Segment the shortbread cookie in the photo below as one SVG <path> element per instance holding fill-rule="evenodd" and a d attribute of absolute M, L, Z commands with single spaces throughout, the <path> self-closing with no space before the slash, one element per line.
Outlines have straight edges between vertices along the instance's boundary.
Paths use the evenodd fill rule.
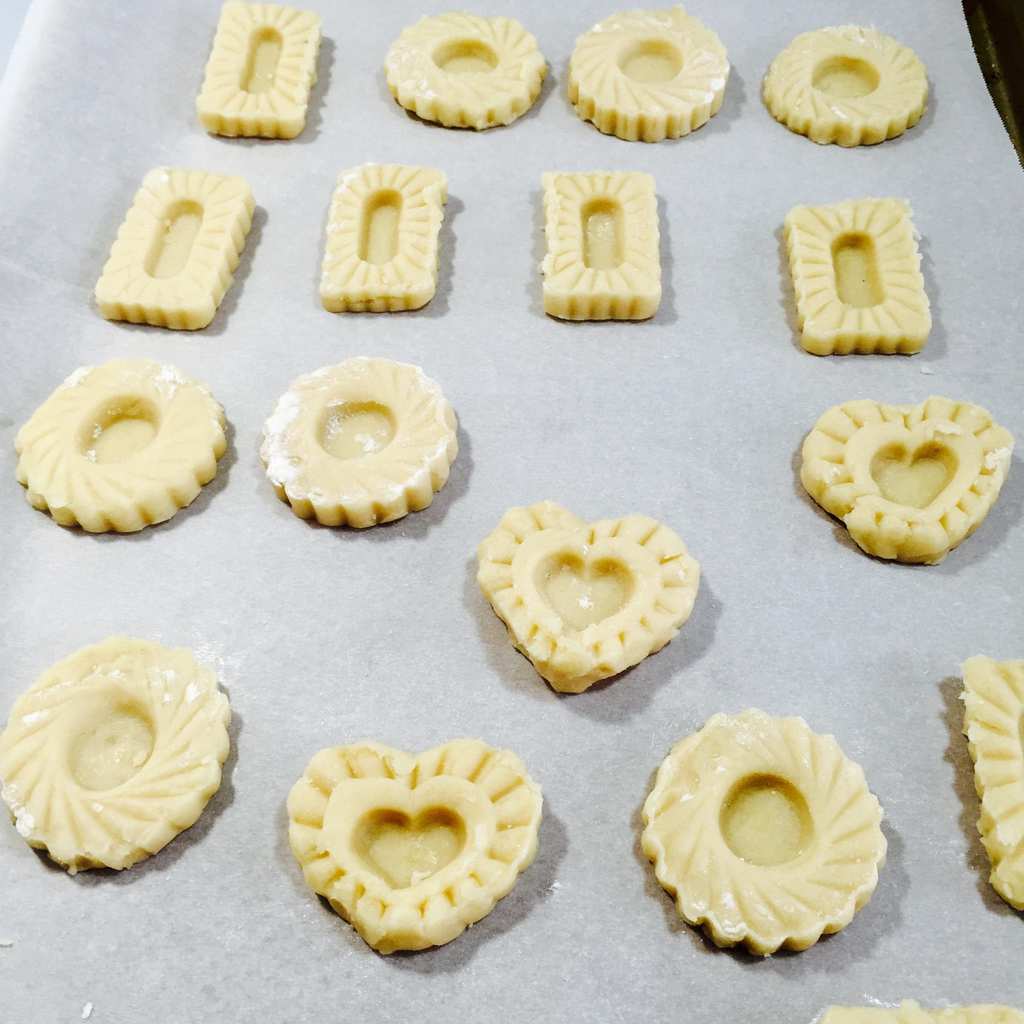
<path fill-rule="evenodd" d="M 220 784 L 222 766 L 229 753 L 229 705 L 212 671 L 197 664 L 189 650 L 123 637 L 113 637 L 80 650 L 50 668 L 15 702 L 6 728 L 0 735 L 0 794 L 10 810 L 17 831 L 33 847 L 42 849 L 71 873 L 94 866 L 122 870 L 155 853 L 197 820 Z"/>
<path fill-rule="evenodd" d="M 193 170 L 158 168 L 147 174 L 119 231 L 95 289 L 97 305 L 104 318 L 188 330 L 207 327 L 230 284 L 251 224 L 255 202 L 248 184 L 242 179 Z"/>
<path fill-rule="evenodd" d="M 365 164 L 340 174 L 328 216 L 320 290 L 323 307 L 332 312 L 393 311 L 417 309 L 429 303 L 436 290 L 439 252 L 438 240 L 447 194 L 447 179 L 442 172 L 430 168 L 400 165 Z"/>
<path fill-rule="evenodd" d="M 542 810 L 542 794 L 515 753 L 491 748 L 479 740 L 458 739 L 416 756 L 368 741 L 321 751 L 313 758 L 288 797 L 289 841 L 309 887 L 355 927 L 365 941 L 383 954 L 446 944 L 489 913 L 534 859 Z"/>
<path fill-rule="evenodd" d="M 302 519 L 314 518 L 323 525 L 366 527 L 395 520 L 431 505 L 434 493 L 443 488 L 458 451 L 456 416 L 438 385 L 414 365 L 359 356 L 334 366 L 328 366 L 296 379 L 278 402 L 266 424 L 260 454 L 268 476 L 279 497 Z"/>
<path fill-rule="evenodd" d="M 825 412 L 803 443 L 800 477 L 804 487 L 819 505 L 844 522 L 852 538 L 864 551 L 876 557 L 914 563 L 937 564 L 980 525 L 995 502 L 1008 472 L 1014 443 L 1009 431 L 994 423 L 989 413 L 979 406 L 933 396 L 918 405 L 888 405 L 869 400 L 850 401 Z"/>
<path fill-rule="evenodd" d="M 991 863 L 990 882 L 1002 898 L 1017 910 L 1024 911 L 1024 661 L 997 661 L 977 655 L 963 665 L 965 716 L 963 727 L 975 767 L 975 784 L 981 803 L 979 831 Z"/>
<path fill-rule="evenodd" d="M 900 1003 L 898 1007 L 862 1006 L 829 1006 L 821 1018 L 821 1024 L 1024 1024 L 1024 1012 L 1008 1006 L 985 1004 L 947 1007 L 939 1009 L 924 1009 L 916 1001 L 908 1000 Z"/>
<path fill-rule="evenodd" d="M 716 713 L 700 731 L 678 742 L 662 763 L 643 810 L 642 848 L 653 863 L 658 882 L 675 898 L 679 914 L 691 925 L 702 926 L 718 947 L 741 943 L 754 953 L 768 955 L 783 947 L 803 951 L 823 935 L 843 929 L 872 896 L 887 847 L 880 826 L 882 812 L 877 800 L 868 790 L 862 769 L 846 757 L 833 736 L 814 734 L 802 718 L 774 718 L 752 708 L 734 717 Z"/>
<path fill-rule="evenodd" d="M 223 5 L 196 108 L 201 123 L 208 132 L 220 135 L 291 139 L 301 133 L 305 125 L 311 88 L 316 80 L 316 65 L 321 36 L 319 15 L 278 4 L 232 2 Z"/>
<path fill-rule="evenodd" d="M 901 135 L 921 119 L 928 97 L 927 71 L 912 50 L 874 28 L 846 25 L 802 33 L 771 63 L 763 83 L 763 99 L 772 116 L 792 130 L 822 144 L 835 143 L 847 147 L 878 143 Z"/>
<path fill-rule="evenodd" d="M 399 104 L 424 120 L 450 127 L 484 129 L 513 122 L 530 108 L 539 95 L 547 65 L 534 37 L 516 20 L 504 17 L 483 17 L 466 13 L 448 13 L 426 17 L 403 30 L 386 55 L 385 70 L 388 87 Z"/>
<path fill-rule="evenodd" d="M 661 299 L 661 277 L 658 215 L 654 179 L 644 172 L 549 172 L 542 175 L 547 253 L 542 263 L 544 308 L 549 315 L 568 320 L 645 319 L 655 315 Z"/>
<path fill-rule="evenodd" d="M 88 532 L 133 532 L 166 520 L 191 503 L 217 472 L 217 461 L 226 449 L 223 409 L 206 388 L 167 364 L 144 360 L 114 360 L 96 367 L 82 367 L 70 375 L 32 415 L 16 436 L 17 477 L 33 507 L 49 512 L 55 521 L 64 526 L 79 525 Z"/>
<path fill-rule="evenodd" d="M 569 66 L 568 95 L 580 118 L 593 122 L 600 131 L 630 141 L 656 142 L 682 136 L 704 125 L 721 107 L 730 68 L 725 49 L 717 35 L 680 6 L 659 10 L 630 10 L 607 17 L 578 39 Z"/>
<path fill-rule="evenodd" d="M 646 516 L 634 515 L 587 524 L 554 502 L 542 502 L 529 507 L 509 509 L 498 526 L 478 547 L 478 583 L 498 616 L 505 622 L 512 641 L 556 691 L 580 693 L 599 680 L 617 675 L 667 645 L 690 616 L 699 586 L 700 568 L 674 531 Z"/>
<path fill-rule="evenodd" d="M 916 353 L 925 346 L 931 327 L 930 307 L 920 269 L 920 254 L 908 204 L 902 200 L 869 198 L 816 207 L 797 206 L 785 218 L 785 234 L 803 349 L 818 355 L 858 353 Z"/>

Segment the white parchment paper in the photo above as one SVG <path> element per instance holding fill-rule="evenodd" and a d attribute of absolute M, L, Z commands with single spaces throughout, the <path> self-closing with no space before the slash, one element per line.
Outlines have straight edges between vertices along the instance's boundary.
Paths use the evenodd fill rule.
<path fill-rule="evenodd" d="M 979 402 L 1024 438 L 1021 339 L 1024 177 L 987 95 L 957 0 L 702 0 L 691 7 L 722 36 L 734 66 L 721 114 L 690 138 L 648 147 L 605 137 L 573 115 L 564 91 L 573 39 L 614 7 L 602 2 L 493 4 L 481 13 L 514 13 L 536 34 L 552 70 L 538 105 L 513 126 L 480 134 L 439 129 L 410 118 L 389 98 L 380 68 L 390 41 L 423 11 L 422 1 L 321 0 L 325 37 L 308 130 L 295 142 L 230 141 L 205 135 L 193 110 L 218 11 L 213 1 L 36 0 L 0 100 L 0 316 L 2 320 L 2 715 L 43 668 L 78 647 L 119 631 L 188 646 L 220 667 L 236 714 L 224 786 L 194 829 L 130 873 L 65 876 L 0 827 L 0 1021 L 22 1024 L 78 1020 L 87 1002 L 99 1022 L 395 1020 L 807 1022 L 829 1002 L 1024 1002 L 1024 922 L 989 890 L 958 698 L 960 662 L 972 654 L 1024 657 L 1024 469 L 1017 458 L 999 503 L 979 532 L 939 567 L 892 566 L 867 558 L 801 493 L 794 466 L 801 439 L 826 407 L 857 396 L 909 403 L 935 392 Z M 638 809 L 668 747 L 715 712 L 752 706 L 803 716 L 861 762 L 886 811 L 890 856 L 874 898 L 845 931 L 800 954 L 762 960 L 715 950 L 679 920 L 637 849 Z M 381 958 L 306 890 L 286 843 L 284 798 L 315 750 L 368 736 L 415 751 L 459 735 L 476 735 L 520 753 L 547 795 L 539 859 L 492 915 L 445 949 Z M 474 583 L 474 548 L 508 506 L 552 497 L 589 519 L 641 511 L 673 525 L 705 569 L 694 615 L 676 642 L 621 678 L 575 698 L 556 696 L 512 648 Z M 38 403 L 75 367 L 129 354 L 167 360 L 210 384 L 232 423 L 232 445 L 215 482 L 173 522 L 129 538 L 64 531 L 28 506 L 14 478 L 13 434 Z M 261 424 L 293 376 L 359 353 L 415 361 L 442 384 L 460 416 L 462 449 L 450 483 L 428 511 L 366 533 L 304 525 L 277 501 L 256 457 Z M 921 356 L 818 359 L 799 350 L 779 231 L 790 206 L 868 195 L 908 197 L 920 232 L 936 327 Z M 236 280 L 210 329 L 195 335 L 104 322 L 90 295 L 122 217 L 145 171 L 162 163 L 245 175 L 260 207 Z M 568 326 L 540 312 L 541 171 L 609 168 L 653 172 L 660 199 L 665 298 L 654 322 Z M 327 315 L 316 297 L 325 216 L 337 171 L 368 160 L 434 164 L 450 176 L 438 297 L 417 315 Z M 924 122 L 897 141 L 853 151 L 817 146 L 777 125 L 761 106 L 758 84 L 769 61 L 799 31 L 851 21 L 877 24 L 913 47 L 927 65 L 934 90 Z"/>

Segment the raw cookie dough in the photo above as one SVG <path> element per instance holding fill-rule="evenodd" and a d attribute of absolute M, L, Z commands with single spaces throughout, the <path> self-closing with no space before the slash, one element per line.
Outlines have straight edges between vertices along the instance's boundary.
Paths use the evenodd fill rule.
<path fill-rule="evenodd" d="M 170 365 L 146 360 L 114 360 L 96 367 L 82 367 L 70 375 L 32 415 L 16 436 L 17 480 L 27 488 L 26 497 L 35 508 L 49 512 L 55 521 L 64 526 L 79 525 L 88 532 L 133 532 L 166 520 L 191 503 L 217 472 L 217 461 L 226 450 L 223 409 L 206 388 Z"/>
<path fill-rule="evenodd" d="M 924 1009 L 916 1001 L 908 1000 L 893 1008 L 876 1006 L 864 1007 L 832 1006 L 827 1008 L 821 1019 L 821 1024 L 1024 1024 L 1024 1013 L 1017 1009 L 1007 1006 L 987 1004 L 956 1006 L 939 1009 Z"/>
<path fill-rule="evenodd" d="M 327 366 L 296 379 L 279 401 L 265 426 L 260 455 L 279 498 L 289 503 L 297 516 L 329 526 L 367 527 L 391 521 L 427 507 L 445 483 L 458 451 L 456 416 L 438 385 L 414 365 L 359 356 L 334 366 Z"/>
<path fill-rule="evenodd" d="M 443 172 L 425 167 L 368 163 L 341 173 L 333 196 L 326 229 L 326 245 L 319 291 L 324 308 L 332 312 L 355 311 L 394 311 L 418 309 L 430 302 L 436 290 L 439 248 L 438 241 L 447 194 L 447 180 Z"/>
<path fill-rule="evenodd" d="M 1009 469 L 1014 440 L 1008 431 L 993 422 L 989 412 L 979 406 L 934 396 L 917 405 L 889 405 L 870 400 L 855 400 L 833 408 L 824 413 L 803 443 L 800 477 L 804 487 L 819 505 L 844 522 L 852 538 L 866 553 L 885 559 L 928 564 L 938 563 L 981 524 L 998 496 Z"/>
<path fill-rule="evenodd" d="M 386 55 L 385 70 L 388 87 L 399 104 L 422 119 L 451 127 L 480 129 L 509 124 L 530 108 L 538 96 L 547 66 L 534 37 L 516 20 L 504 17 L 483 17 L 466 13 L 448 13 L 426 17 L 403 30 Z"/>
<path fill-rule="evenodd" d="M 634 515 L 587 524 L 554 502 L 544 501 L 525 508 L 511 508 L 478 549 L 478 583 L 496 613 L 507 626 L 512 643 L 532 662 L 539 674 L 560 692 L 580 693 L 599 680 L 619 674 L 665 646 L 689 617 L 699 588 L 700 568 L 674 531 L 646 516 Z"/>
<path fill-rule="evenodd" d="M 902 200 L 869 198 L 816 207 L 797 206 L 785 218 L 785 234 L 803 349 L 818 355 L 858 353 L 916 353 L 925 346 L 931 327 L 930 307 L 920 269 L 920 254 L 908 204 Z"/>
<path fill-rule="evenodd" d="M 644 172 L 549 172 L 542 175 L 547 253 L 542 263 L 544 309 L 547 314 L 566 320 L 643 319 L 655 315 L 661 300 L 661 276 L 658 215 L 654 178 Z"/>
<path fill-rule="evenodd" d="M 228 755 L 230 708 L 213 672 L 197 664 L 190 651 L 126 637 L 113 637 L 80 650 L 50 668 L 15 702 L 6 728 L 0 735 L 0 794 L 10 810 L 17 831 L 33 847 L 42 849 L 71 873 L 94 866 L 122 870 L 155 853 L 197 820 L 220 784 L 222 766 Z"/>
<path fill-rule="evenodd" d="M 730 68 L 725 49 L 717 35 L 680 6 L 659 10 L 630 10 L 607 17 L 578 39 L 569 66 L 568 95 L 580 118 L 593 122 L 600 131 L 630 141 L 656 142 L 682 136 L 704 125 L 720 109 Z"/>
<path fill-rule="evenodd" d="M 231 282 L 251 224 L 254 202 L 248 183 L 241 178 L 224 176 L 201 171 L 161 167 L 148 172 L 123 222 L 94 292 L 99 309 L 105 318 L 193 331 L 208 326 Z"/>
<path fill-rule="evenodd" d="M 201 124 L 211 133 L 230 137 L 241 136 L 290 139 L 303 132 L 311 88 L 316 80 L 316 65 L 321 35 L 318 14 L 276 4 L 229 2 L 223 5 L 196 108 Z"/>
<path fill-rule="evenodd" d="M 847 147 L 877 143 L 899 136 L 919 121 L 927 103 L 928 85 L 925 68 L 913 51 L 874 28 L 846 25 L 799 34 L 772 62 L 763 81 L 763 99 L 772 116 L 792 130 L 822 144 L 835 143 Z"/>
<path fill-rule="evenodd" d="M 309 887 L 352 924 L 367 943 L 383 954 L 446 944 L 489 913 L 535 858 L 542 807 L 542 793 L 514 753 L 489 747 L 480 740 L 458 739 L 415 756 L 369 741 L 320 751 L 315 755 L 288 797 L 289 841 Z"/>
<path fill-rule="evenodd" d="M 990 882 L 1001 897 L 1017 910 L 1024 911 L 1024 661 L 997 661 L 977 655 L 963 665 L 965 715 L 963 728 L 975 766 L 975 785 L 981 801 L 979 831 L 991 863 Z"/>
<path fill-rule="evenodd" d="M 768 955 L 783 947 L 802 951 L 817 942 L 823 933 L 839 932 L 871 898 L 887 848 L 880 826 L 883 811 L 868 789 L 861 767 L 846 757 L 833 736 L 814 734 L 802 718 L 775 718 L 753 708 L 734 716 L 715 714 L 700 731 L 678 742 L 658 770 L 656 782 L 643 807 L 642 849 L 653 862 L 657 880 L 675 900 L 679 913 L 690 924 L 703 926 L 718 947 L 742 943 L 755 954 Z"/>

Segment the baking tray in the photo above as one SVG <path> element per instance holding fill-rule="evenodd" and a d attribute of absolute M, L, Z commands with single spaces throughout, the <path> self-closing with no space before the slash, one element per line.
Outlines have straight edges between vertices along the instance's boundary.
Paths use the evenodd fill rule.
<path fill-rule="evenodd" d="M 65 875 L 0 827 L 0 1020 L 24 1023 L 77 1020 L 88 1003 L 94 1022 L 397 1020 L 808 1022 L 828 1003 L 1024 1001 L 1024 922 L 989 890 L 958 700 L 960 662 L 974 653 L 1021 657 L 1024 472 L 1016 459 L 999 503 L 976 535 L 938 567 L 891 566 L 866 557 L 803 495 L 794 471 L 801 438 L 828 406 L 856 397 L 911 403 L 935 392 L 982 403 L 1019 437 L 1024 434 L 1021 338 L 1024 178 L 980 75 L 958 2 L 702 0 L 690 7 L 720 33 L 734 65 L 721 114 L 690 138 L 648 147 L 605 137 L 573 115 L 565 96 L 566 64 L 576 36 L 613 8 L 604 3 L 492 5 L 521 19 L 536 35 L 552 69 L 538 104 L 514 126 L 479 134 L 438 129 L 410 118 L 390 100 L 380 67 L 390 41 L 423 11 L 421 2 L 321 2 L 325 38 L 308 129 L 296 142 L 229 141 L 204 135 L 192 110 L 217 16 L 217 4 L 36 0 L 0 97 L 0 313 L 2 321 L 2 709 L 48 665 L 78 647 L 118 631 L 188 646 L 220 667 L 236 715 L 223 788 L 192 830 L 131 872 Z M 638 850 L 638 812 L 661 757 L 713 713 L 750 707 L 803 716 L 860 762 L 885 809 L 889 857 L 874 898 L 846 930 L 803 953 L 762 959 L 716 950 L 678 918 Z M 316 749 L 368 736 L 415 751 L 463 734 L 516 750 L 547 794 L 539 858 L 489 917 L 444 949 L 380 958 L 306 890 L 286 842 L 285 795 Z M 474 548 L 508 506 L 551 497 L 588 518 L 643 511 L 674 526 L 704 567 L 694 616 L 671 646 L 618 679 L 571 698 L 555 695 L 513 649 L 475 584 Z M 13 434 L 34 408 L 75 366 L 127 355 L 167 360 L 210 384 L 231 420 L 231 446 L 217 478 L 187 512 L 133 537 L 93 536 L 60 528 L 27 505 L 14 478 Z M 359 353 L 415 361 L 441 382 L 459 414 L 461 451 L 450 482 L 429 510 L 367 533 L 329 530 L 301 523 L 274 496 L 256 456 L 262 422 L 293 376 Z M 914 207 L 936 326 L 919 356 L 818 359 L 799 350 L 779 229 L 790 206 L 867 195 L 908 197 Z M 260 207 L 235 282 L 210 329 L 195 335 L 103 322 L 90 294 L 138 181 L 160 163 L 245 175 Z M 541 171 L 606 168 L 651 171 L 659 189 L 665 296 L 656 319 L 646 324 L 565 324 L 544 318 L 540 307 Z M 316 299 L 324 221 L 336 172 L 369 159 L 440 166 L 450 179 L 437 298 L 416 315 L 327 315 Z M 799 31 L 850 21 L 877 24 L 917 50 L 934 86 L 924 121 L 897 141 L 852 151 L 817 146 L 777 125 L 762 108 L 758 84 L 768 63 Z"/>

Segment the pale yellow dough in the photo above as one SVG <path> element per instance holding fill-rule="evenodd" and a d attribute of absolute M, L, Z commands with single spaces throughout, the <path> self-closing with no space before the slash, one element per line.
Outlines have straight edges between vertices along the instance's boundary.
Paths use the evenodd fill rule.
<path fill-rule="evenodd" d="M 591 172 L 549 172 L 542 175 L 547 253 L 542 263 L 544 309 L 549 315 L 568 320 L 644 319 L 654 316 L 662 299 L 658 212 L 654 178 L 645 172 Z"/>
<path fill-rule="evenodd" d="M 311 761 L 288 797 L 289 841 L 309 887 L 352 924 L 367 943 L 384 954 L 446 944 L 489 913 L 534 859 L 542 810 L 541 792 L 514 753 L 489 747 L 480 740 L 458 739 L 415 756 L 369 741 L 320 751 Z"/>
<path fill-rule="evenodd" d="M 339 176 L 328 217 L 320 293 L 324 308 L 331 312 L 394 311 L 418 309 L 430 302 L 436 290 L 439 249 L 438 240 L 447 194 L 447 179 L 442 172 L 430 168 L 401 165 L 365 164 L 346 171 Z"/>
<path fill-rule="evenodd" d="M 542 502 L 529 507 L 509 509 L 494 532 L 478 545 L 478 582 L 484 594 L 507 627 L 512 641 L 556 691 L 577 693 L 636 664 L 671 641 L 691 614 L 699 586 L 700 568 L 674 531 L 646 516 L 634 515 L 587 524 L 554 502 Z"/>
<path fill-rule="evenodd" d="M 123 222 L 94 292 L 98 307 L 104 318 L 193 331 L 208 326 L 231 282 L 253 218 L 254 200 L 248 184 L 240 177 L 228 177 L 201 171 L 161 167 L 148 172 Z"/>
<path fill-rule="evenodd" d="M 862 1007 L 834 1006 L 828 1007 L 821 1019 L 821 1024 L 1024 1024 L 1024 1011 L 1008 1006 L 987 1004 L 956 1006 L 939 1009 L 925 1009 L 913 1000 L 905 1000 L 896 1007 Z"/>
<path fill-rule="evenodd" d="M 444 486 L 458 451 L 456 415 L 437 384 L 417 366 L 388 360 L 359 357 L 312 372 L 293 381 L 265 425 L 260 454 L 268 476 L 279 497 L 290 504 L 295 515 L 331 526 L 367 527 L 392 521 L 431 505 L 434 494 Z"/>
<path fill-rule="evenodd" d="M 858 353 L 916 353 L 925 346 L 931 327 L 930 307 L 920 269 L 920 254 L 908 204 L 901 200 L 868 198 L 815 207 L 797 206 L 785 218 L 785 234 L 803 349 L 818 355 Z"/>
<path fill-rule="evenodd" d="M 539 95 L 547 65 L 534 37 L 516 20 L 505 17 L 483 17 L 466 13 L 447 13 L 426 17 L 403 30 L 386 55 L 385 70 L 388 87 L 399 104 L 422 119 L 450 127 L 481 129 L 510 124 L 528 110 Z"/>
<path fill-rule="evenodd" d="M 316 80 L 316 64 L 320 41 L 320 17 L 314 13 L 276 4 L 229 2 L 223 5 L 196 108 L 201 123 L 208 132 L 220 135 L 290 139 L 300 134 L 305 125 L 310 91 Z"/>
<path fill-rule="evenodd" d="M 70 375 L 33 414 L 16 436 L 17 480 L 26 487 L 27 500 L 63 526 L 79 525 L 88 532 L 133 532 L 168 519 L 195 499 L 203 485 L 213 479 L 226 446 L 223 410 L 205 386 L 185 376 L 173 366 L 145 360 L 115 360 L 96 367 L 82 367 Z"/>
<path fill-rule="evenodd" d="M 1024 661 L 998 661 L 978 655 L 966 661 L 963 668 L 965 715 L 963 728 L 975 766 L 975 785 L 981 801 L 981 812 L 978 828 L 991 863 L 990 882 L 1002 898 L 1017 910 L 1024 911 Z"/>
<path fill-rule="evenodd" d="M 229 753 L 229 705 L 212 671 L 199 665 L 189 650 L 123 637 L 114 637 L 80 650 L 48 669 L 15 703 L 6 728 L 0 735 L 0 791 L 21 837 L 73 872 L 92 867 L 123 869 L 155 853 L 196 821 L 220 785 L 222 766 Z"/>
<path fill-rule="evenodd" d="M 869 400 L 850 401 L 825 412 L 803 443 L 800 477 L 804 487 L 820 506 L 843 521 L 853 539 L 865 552 L 880 558 L 916 563 L 937 564 L 980 525 L 995 502 L 1009 469 L 1014 441 L 1008 430 L 994 423 L 988 411 L 978 406 L 933 396 L 918 405 L 888 405 Z"/>
<path fill-rule="evenodd" d="M 569 66 L 568 95 L 580 118 L 593 122 L 600 131 L 630 141 L 657 142 L 685 135 L 706 123 L 721 107 L 730 68 L 725 49 L 717 35 L 680 6 L 657 10 L 630 10 L 607 17 L 578 39 Z"/>
<path fill-rule="evenodd" d="M 846 147 L 878 143 L 901 135 L 920 120 L 927 102 L 928 86 L 925 68 L 912 50 L 874 28 L 846 25 L 799 34 L 772 62 L 763 81 L 763 100 L 773 116 L 792 130 L 822 144 L 835 143 Z"/>
<path fill-rule="evenodd" d="M 658 770 L 656 782 L 643 807 L 642 849 L 653 862 L 657 881 L 675 898 L 679 913 L 690 924 L 703 926 L 717 946 L 746 945 L 754 954 L 769 955 L 781 947 L 802 950 L 816 943 L 823 933 L 839 932 L 872 897 L 886 853 L 879 802 L 868 790 L 861 768 L 846 757 L 833 736 L 815 734 L 801 718 L 774 718 L 752 708 L 736 716 L 714 715 L 700 731 L 678 742 Z"/>

